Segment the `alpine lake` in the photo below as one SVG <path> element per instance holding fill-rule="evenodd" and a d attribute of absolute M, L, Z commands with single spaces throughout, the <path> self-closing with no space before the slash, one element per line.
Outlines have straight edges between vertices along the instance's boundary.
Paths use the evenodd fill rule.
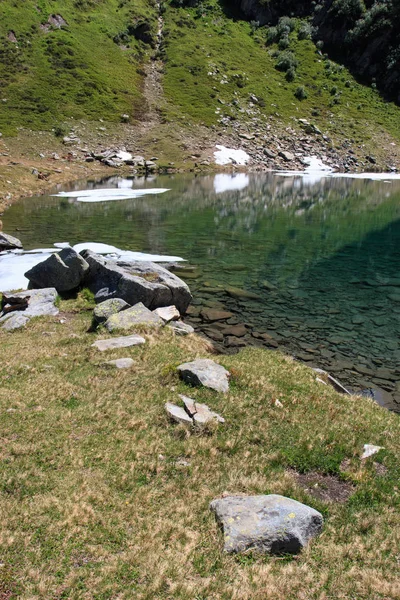
<path fill-rule="evenodd" d="M 326 370 L 352 391 L 363 391 L 388 408 L 400 412 L 400 180 L 286 176 L 275 174 L 247 174 L 240 173 L 200 176 L 191 174 L 125 179 L 115 177 L 107 180 L 78 182 L 59 189 L 66 191 L 103 188 L 169 188 L 165 193 L 115 201 L 84 202 L 47 195 L 25 199 L 11 206 L 3 216 L 4 231 L 21 238 L 25 249 L 51 246 L 56 242 L 102 242 L 126 250 L 181 256 L 188 262 L 173 264 L 174 272 L 188 283 L 194 298 L 185 320 L 210 339 L 220 352 L 234 352 L 247 344 L 278 349 L 312 366 Z"/>

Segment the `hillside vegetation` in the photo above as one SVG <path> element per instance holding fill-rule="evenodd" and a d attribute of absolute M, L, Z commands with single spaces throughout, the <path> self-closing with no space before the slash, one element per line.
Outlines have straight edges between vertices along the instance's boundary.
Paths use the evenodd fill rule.
<path fill-rule="evenodd" d="M 239 122 L 253 128 L 262 122 L 282 135 L 287 125 L 294 126 L 294 118 L 309 118 L 338 144 L 344 141 L 374 146 L 378 136 L 385 144 L 391 136 L 400 140 L 400 109 L 384 100 L 376 88 L 382 84 L 391 97 L 395 96 L 398 61 L 392 58 L 396 56 L 397 30 L 392 27 L 397 15 L 395 5 L 388 1 L 380 13 L 373 3 L 366 6 L 359 0 L 321 4 L 307 11 L 308 3 L 278 2 L 238 2 L 235 10 L 218 0 L 197 1 L 173 0 L 158 4 L 151 0 L 63 0 L 4 0 L 0 5 L 0 131 L 5 135 L 15 134 L 20 127 L 36 130 L 49 129 L 61 136 L 71 125 L 71 120 L 120 122 L 123 113 L 135 124 L 145 119 L 148 103 L 154 101 L 155 89 L 145 90 L 145 84 L 152 58 L 158 59 L 161 66 L 156 73 L 162 85 L 163 97 L 157 100 L 159 119 L 157 123 L 161 139 L 166 139 L 179 126 L 186 131 L 201 124 L 229 134 Z M 386 73 L 387 87 L 377 77 L 371 86 L 360 84 L 343 65 L 333 61 L 332 56 L 349 63 L 349 57 L 359 55 L 361 64 L 365 45 L 371 46 L 365 25 L 377 13 L 390 24 L 391 34 L 385 36 L 385 53 L 380 44 L 376 54 L 393 65 L 380 73 Z M 343 24 L 332 31 L 346 32 L 350 52 L 341 38 L 322 36 L 325 22 Z M 157 43 L 158 17 L 162 14 L 164 21 L 162 44 Z M 326 39 L 327 55 L 319 35 Z M 364 20 L 354 20 L 361 11 Z M 351 23 L 356 23 L 356 29 L 349 30 Z"/>

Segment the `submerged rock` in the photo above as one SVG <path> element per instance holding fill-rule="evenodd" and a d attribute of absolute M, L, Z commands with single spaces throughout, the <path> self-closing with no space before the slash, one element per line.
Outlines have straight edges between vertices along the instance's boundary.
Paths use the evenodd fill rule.
<path fill-rule="evenodd" d="M 53 287 L 59 292 L 67 292 L 76 289 L 80 286 L 89 267 L 88 263 L 78 254 L 71 248 L 65 248 L 59 253 L 53 254 L 44 261 L 37 264 L 24 275 L 29 280 L 31 288 L 44 288 Z"/>
<path fill-rule="evenodd" d="M 245 497 L 230 496 L 212 501 L 209 507 L 215 514 L 218 523 L 222 526 L 224 534 L 224 551 L 230 553 L 239 553 L 247 551 L 253 551 L 263 554 L 295 554 L 305 547 L 310 540 L 321 533 L 323 524 L 323 518 L 321 514 L 312 508 L 294 500 L 278 495 L 261 495 Z"/>
<path fill-rule="evenodd" d="M 143 303 L 139 302 L 134 306 L 110 316 L 107 320 L 105 324 L 106 329 L 110 332 L 117 330 L 127 330 L 139 325 L 154 327 L 161 327 L 164 325 L 164 321 L 159 316 L 152 312 L 143 305 Z"/>
<path fill-rule="evenodd" d="M 210 359 L 198 359 L 192 362 L 182 364 L 178 367 L 178 371 L 182 379 L 186 382 L 194 386 L 203 386 L 223 393 L 227 393 L 229 389 L 229 383 L 228 378 L 230 374 L 225 368 Z"/>

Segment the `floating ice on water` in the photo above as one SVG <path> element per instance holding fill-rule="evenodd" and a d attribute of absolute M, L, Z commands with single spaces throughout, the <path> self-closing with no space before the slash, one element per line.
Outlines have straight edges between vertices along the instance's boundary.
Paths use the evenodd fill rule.
<path fill-rule="evenodd" d="M 90 250 L 96 253 L 104 255 L 109 258 L 116 259 L 122 259 L 128 261 L 139 260 L 139 261 L 162 262 L 181 262 L 185 260 L 181 257 L 146 253 L 122 250 L 114 246 L 101 243 L 88 242 L 78 244 L 72 247 L 74 250 L 79 253 L 83 250 Z"/>
<path fill-rule="evenodd" d="M 100 189 L 85 190 L 66 192 L 61 192 L 58 194 L 53 195 L 54 197 L 65 198 L 73 198 L 80 202 L 88 203 L 103 202 L 138 198 L 147 195 L 161 194 L 170 190 L 168 189 L 160 188 L 138 189 L 129 189 L 124 187 L 122 188 Z"/>
<path fill-rule="evenodd" d="M 90 250 L 96 253 L 101 254 L 119 253 L 123 251 L 114 246 L 102 243 L 88 242 L 86 243 L 82 243 L 74 245 L 73 248 L 77 253 L 79 253 L 84 250 Z"/>
<path fill-rule="evenodd" d="M 354 179 L 364 179 L 378 181 L 383 181 L 389 183 L 393 180 L 400 180 L 400 173 L 370 173 L 366 172 L 364 173 L 333 173 L 332 177 L 336 178 L 338 177 L 342 177 Z"/>
<path fill-rule="evenodd" d="M 230 149 L 225 147 L 221 145 L 216 145 L 217 151 L 214 152 L 215 164 L 220 165 L 226 165 L 230 164 L 245 165 L 250 161 L 250 156 L 246 152 L 242 150 Z"/>
<path fill-rule="evenodd" d="M 242 190 L 246 188 L 249 184 L 250 180 L 248 175 L 244 173 L 239 173 L 235 174 L 219 174 L 215 176 L 214 181 L 214 189 L 216 194 L 222 193 L 228 191 Z"/>

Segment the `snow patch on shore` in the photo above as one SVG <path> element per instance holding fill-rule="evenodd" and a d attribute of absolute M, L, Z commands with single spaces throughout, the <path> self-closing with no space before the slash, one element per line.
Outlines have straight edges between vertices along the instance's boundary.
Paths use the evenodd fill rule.
<path fill-rule="evenodd" d="M 222 166 L 232 164 L 240 165 L 242 166 L 247 164 L 250 160 L 250 156 L 243 150 L 230 149 L 225 147 L 221 145 L 216 145 L 217 151 L 214 152 L 215 164 Z"/>
<path fill-rule="evenodd" d="M 22 250 L 18 250 L 0 253 L 0 292 L 22 289 L 27 289 L 29 283 L 25 276 L 26 272 L 41 262 L 45 261 L 51 254 L 59 252 L 62 248 L 69 247 L 69 243 L 56 243 L 54 248 L 38 249 L 26 251 Z M 182 262 L 186 260 L 176 256 L 161 255 L 121 250 L 117 247 L 106 244 L 88 242 L 75 245 L 73 249 L 77 252 L 87 249 L 103 255 L 110 260 L 123 260 L 127 262 L 135 261 L 158 262 Z"/>
<path fill-rule="evenodd" d="M 311 156 L 309 157 L 305 157 L 301 160 L 308 166 L 302 171 L 276 171 L 277 175 L 287 176 L 285 177 L 292 176 L 301 177 L 305 184 L 312 185 L 325 178 L 346 178 L 364 180 L 384 181 L 388 183 L 393 180 L 400 180 L 400 173 L 357 173 L 335 172 L 333 168 L 328 165 L 324 164 L 322 160 L 315 156 Z"/>

